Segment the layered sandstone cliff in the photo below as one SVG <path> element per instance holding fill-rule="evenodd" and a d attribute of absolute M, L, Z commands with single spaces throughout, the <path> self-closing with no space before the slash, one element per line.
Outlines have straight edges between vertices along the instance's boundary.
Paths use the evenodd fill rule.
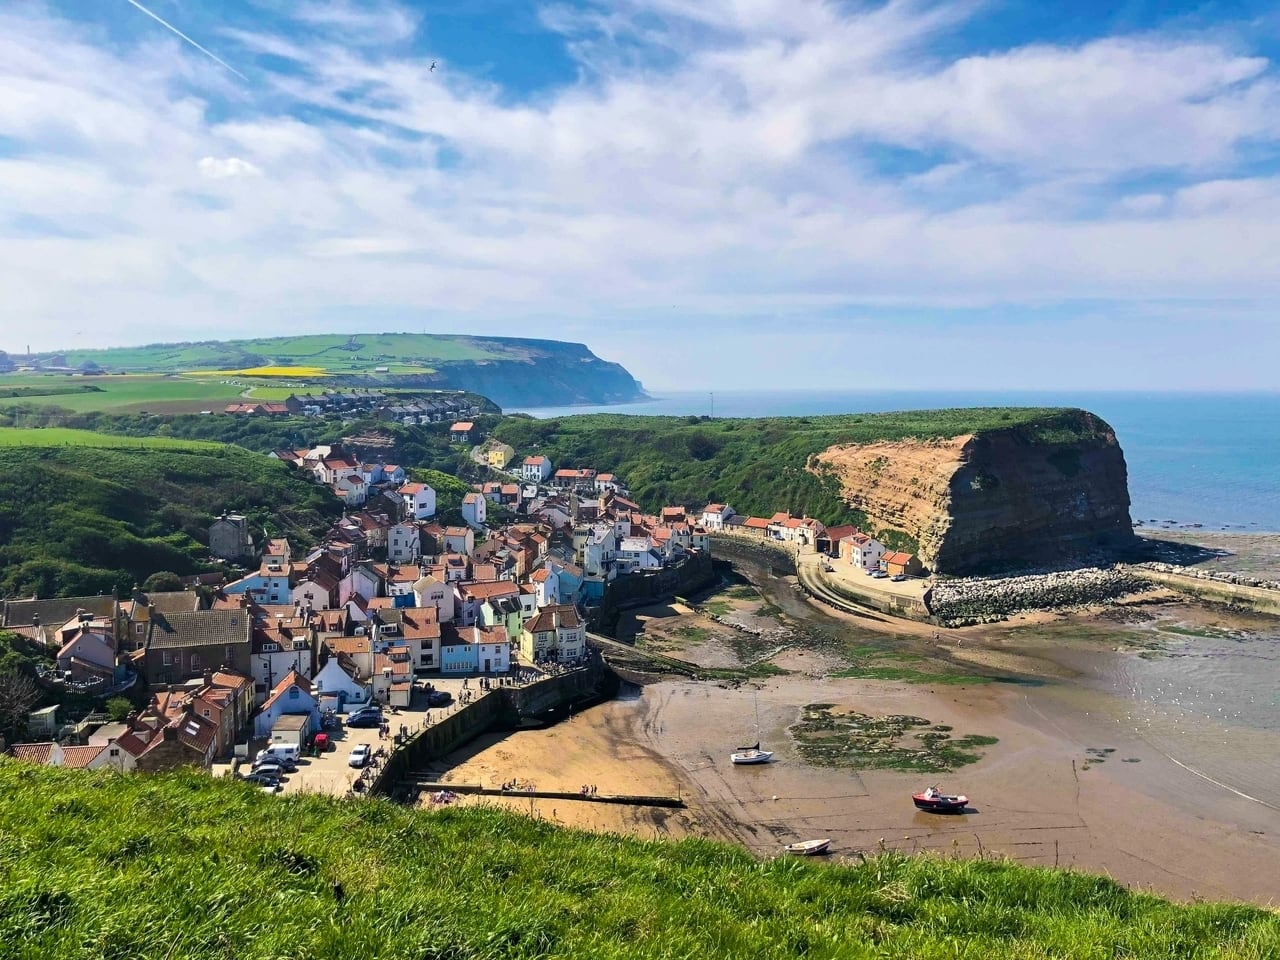
<path fill-rule="evenodd" d="M 967 573 L 1039 565 L 1070 559 L 1091 559 L 1129 547 L 1133 541 L 1125 459 L 1112 429 L 1101 418 L 1074 410 L 1074 430 L 1059 437 L 1024 425 L 943 439 L 884 442 L 834 446 L 816 455 L 809 467 L 836 475 L 848 504 L 868 515 L 868 527 L 898 529 L 917 539 L 922 562 L 939 573 Z"/>

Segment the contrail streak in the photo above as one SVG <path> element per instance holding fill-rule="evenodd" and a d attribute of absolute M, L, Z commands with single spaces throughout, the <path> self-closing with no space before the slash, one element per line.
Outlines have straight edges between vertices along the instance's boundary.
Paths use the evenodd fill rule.
<path fill-rule="evenodd" d="M 229 71 L 247 82 L 249 78 L 244 75 L 207 49 L 135 0 L 126 0 L 129 4 L 156 21 L 186 42 Z"/>

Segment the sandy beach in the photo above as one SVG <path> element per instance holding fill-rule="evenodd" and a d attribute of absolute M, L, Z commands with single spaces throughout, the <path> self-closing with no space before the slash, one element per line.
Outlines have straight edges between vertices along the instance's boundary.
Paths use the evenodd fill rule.
<path fill-rule="evenodd" d="M 647 839 L 704 836 L 735 842 L 767 857 L 794 840 L 830 837 L 835 860 L 883 848 L 948 856 L 1001 856 L 1028 864 L 1070 867 L 1107 874 L 1130 886 L 1181 899 L 1243 900 L 1273 906 L 1280 902 L 1273 864 L 1280 862 L 1280 806 L 1265 789 L 1243 791 L 1195 766 L 1134 719 L 1133 704 L 1107 685 L 1127 664 L 1146 668 L 1167 638 L 1194 643 L 1176 630 L 1265 631 L 1276 621 L 1198 605 L 1161 603 L 1020 618 L 1005 624 L 938 633 L 924 625 L 838 614 L 799 597 L 788 580 L 762 581 L 764 596 L 731 585 L 691 608 L 663 606 L 634 611 L 625 627 L 640 643 L 710 668 L 765 661 L 787 673 L 737 682 L 672 680 L 640 688 L 554 727 L 486 737 L 446 760 L 440 780 L 491 785 L 514 779 L 538 789 L 574 791 L 589 783 L 601 793 L 678 795 L 688 803 L 683 811 L 567 801 L 463 798 L 458 803 L 496 803 L 573 828 L 624 833 Z M 996 737 L 976 762 L 945 774 L 817 765 L 802 758 L 792 729 L 809 703 L 876 717 L 908 714 L 956 736 Z M 864 654 L 913 670 L 1008 674 L 1023 682 L 907 682 L 832 675 Z M 1268 730 L 1222 730 L 1196 719 L 1211 758 L 1218 733 L 1247 756 L 1274 759 L 1280 738 Z M 972 797 L 971 812 L 944 818 L 915 811 L 909 794 L 932 784 Z M 762 745 L 776 754 L 766 767 L 734 767 L 727 756 L 737 746 L 755 741 L 757 708 Z M 758 633 L 731 628 L 736 621 Z"/>
<path fill-rule="evenodd" d="M 689 805 L 683 812 L 548 800 L 465 799 L 458 802 L 493 802 L 567 826 L 655 839 L 699 835 L 737 842 L 765 856 L 794 840 L 831 836 L 833 856 L 846 857 L 885 848 L 960 856 L 1002 856 L 1028 864 L 1069 866 L 1110 875 L 1128 885 L 1181 899 L 1247 900 L 1274 906 L 1280 894 L 1273 873 L 1280 856 L 1280 815 L 1205 784 L 1142 745 L 1118 738 L 1114 724 L 1077 717 L 1068 705 L 1007 688 L 961 688 L 942 691 L 879 682 L 783 677 L 759 689 L 762 741 L 777 754 L 767 767 L 734 767 L 728 751 L 753 735 L 754 690 L 683 681 L 651 685 L 637 697 L 606 703 L 553 728 L 487 738 L 458 756 L 442 779 L 474 784 L 516 779 L 540 789 L 570 789 L 593 783 L 601 793 L 681 795 Z M 1000 738 L 979 763 L 937 778 L 944 789 L 962 790 L 974 799 L 971 813 L 943 818 L 914 810 L 909 794 L 929 784 L 928 775 L 887 770 L 853 771 L 810 766 L 796 755 L 785 729 L 798 718 L 800 703 L 845 702 L 869 714 L 911 713 L 964 730 Z M 1104 764 L 1090 760 L 1109 749 Z"/>

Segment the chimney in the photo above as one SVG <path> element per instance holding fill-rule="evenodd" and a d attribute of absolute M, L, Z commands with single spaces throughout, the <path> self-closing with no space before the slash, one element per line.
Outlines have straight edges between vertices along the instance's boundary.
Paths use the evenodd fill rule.
<path fill-rule="evenodd" d="M 213 683 L 213 671 L 210 669 L 205 669 L 203 676 L 203 682 L 205 686 L 211 686 Z"/>
<path fill-rule="evenodd" d="M 138 714 L 136 711 L 132 711 L 125 717 L 125 723 L 129 731 L 135 730 L 137 728 L 139 720 Z"/>
<path fill-rule="evenodd" d="M 169 724 L 164 727 L 162 731 L 162 739 L 167 742 L 176 740 L 178 737 L 178 730 L 175 725 Z"/>

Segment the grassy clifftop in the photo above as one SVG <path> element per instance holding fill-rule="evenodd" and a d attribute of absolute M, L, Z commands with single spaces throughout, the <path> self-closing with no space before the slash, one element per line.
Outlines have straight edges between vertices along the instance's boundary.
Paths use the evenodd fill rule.
<path fill-rule="evenodd" d="M 523 455 L 536 451 L 550 456 L 557 466 L 589 466 L 620 474 L 643 506 L 652 509 L 665 504 L 701 505 L 709 501 L 729 502 L 737 512 L 769 515 L 780 510 L 817 517 L 827 523 L 864 522 L 865 518 L 842 502 L 837 480 L 817 476 L 805 468 L 811 456 L 835 444 L 955 437 L 971 433 L 1012 430 L 1028 441 L 1062 443 L 1084 441 L 1096 436 L 1097 427 L 1085 411 L 1066 408 L 969 408 L 872 414 L 750 419 L 717 419 L 607 415 L 574 416 L 542 421 L 519 417 L 504 420 L 494 432 Z"/>
<path fill-rule="evenodd" d="M 72 596 L 125 591 L 154 572 L 166 570 L 185 575 L 196 571 L 204 555 L 208 523 L 223 510 L 247 512 L 256 522 L 269 521 L 274 531 L 287 534 L 300 543 L 319 532 L 340 509 L 334 497 L 278 461 L 235 447 L 197 441 L 111 436 L 71 430 L 1 430 L 0 435 L 0 596 Z"/>
<path fill-rule="evenodd" d="M 484 958 L 890 958 L 1264 958 L 1280 952 L 1280 918 L 1255 908 L 1221 905 L 1180 906 L 1128 891 L 1101 877 L 988 862 L 954 862 L 883 855 L 851 868 L 784 859 L 761 863 L 736 848 L 698 841 L 669 844 L 574 833 L 508 814 L 474 809 L 427 814 L 376 801 L 268 797 L 245 785 L 195 775 L 124 777 L 29 767 L 0 759 L 0 938 L 6 956 L 29 958 L 134 957 L 207 958 L 348 957 L 477 960 Z"/>
<path fill-rule="evenodd" d="M 189 342 L 103 349 L 77 349 L 11 357 L 12 364 L 33 365 L 44 371 L 62 370 L 163 375 L 198 372 L 207 375 L 205 386 L 194 392 L 191 382 L 168 380 L 138 384 L 138 400 L 155 413 L 165 402 L 199 398 L 211 406 L 240 387 L 227 385 L 226 377 L 284 382 L 309 381 L 313 390 L 329 386 L 409 387 L 470 390 L 483 394 L 499 404 L 620 402 L 644 397 L 640 384 L 620 365 L 599 359 L 584 344 L 538 339 L 398 333 L 310 335 L 249 340 Z M 99 409 L 95 398 L 71 398 L 65 401 L 74 409 Z M 107 377 L 93 381 L 109 393 L 124 389 Z M 3 385 L 20 388 L 26 382 L 21 375 Z M 268 388 L 255 392 L 256 399 L 272 399 Z"/>

